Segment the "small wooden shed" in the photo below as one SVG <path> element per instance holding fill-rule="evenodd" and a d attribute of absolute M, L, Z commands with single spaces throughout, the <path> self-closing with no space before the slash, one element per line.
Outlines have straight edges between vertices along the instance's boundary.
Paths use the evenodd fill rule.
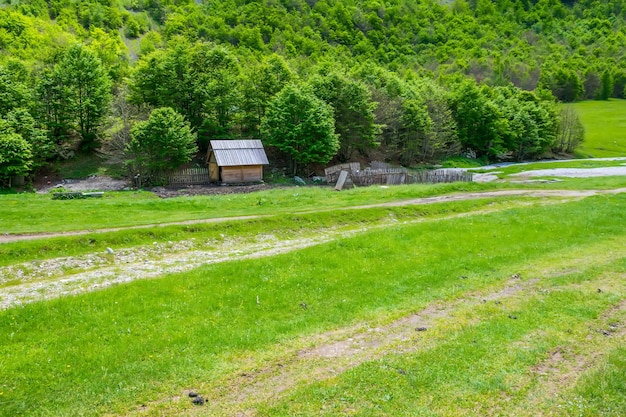
<path fill-rule="evenodd" d="M 207 162 L 209 174 L 209 178 L 211 182 L 233 183 L 252 182 L 262 181 L 263 177 L 263 165 L 269 164 L 264 148 L 260 140 L 211 140 L 209 150 L 207 156 Z"/>

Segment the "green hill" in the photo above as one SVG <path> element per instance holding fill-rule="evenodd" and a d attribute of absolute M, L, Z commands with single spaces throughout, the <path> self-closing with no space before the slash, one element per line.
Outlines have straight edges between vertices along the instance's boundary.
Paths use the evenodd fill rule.
<path fill-rule="evenodd" d="M 391 0 L 178 1 L 174 0 L 84 1 L 0 0 L 5 2 L 0 9 L 0 116 L 2 120 L 3 158 L 10 162 L 0 170 L 0 180 L 29 172 L 54 160 L 99 149 L 115 161 L 138 160 L 124 152 L 135 122 L 147 119 L 153 107 L 171 107 L 185 117 L 203 150 L 211 138 L 261 137 L 277 149 L 277 160 L 287 161 L 294 170 L 335 161 L 374 157 L 408 165 L 435 162 L 452 155 L 469 152 L 486 159 L 530 160 L 551 151 L 560 151 L 556 137 L 558 121 L 556 102 L 625 97 L 626 1 L 517 1 L 457 0 L 450 2 Z M 301 127 L 314 135 L 294 135 L 303 142 L 295 146 L 271 135 L 273 125 L 286 125 L 275 117 L 264 124 L 269 108 L 291 108 L 279 94 L 288 83 L 295 86 L 308 111 L 333 116 L 317 125 L 334 125 L 334 131 Z M 309 152 L 314 141 L 327 141 L 323 155 Z M 290 118 L 313 120 L 309 114 L 290 114 Z M 11 157 L 9 149 L 22 149 L 20 158 Z M 135 164 L 134 171 L 150 168 Z"/>
<path fill-rule="evenodd" d="M 626 100 L 612 100 L 608 101 L 589 101 L 572 104 L 577 111 L 586 130 L 586 138 L 579 150 L 581 154 L 587 155 L 593 157 L 619 157 L 626 156 Z"/>

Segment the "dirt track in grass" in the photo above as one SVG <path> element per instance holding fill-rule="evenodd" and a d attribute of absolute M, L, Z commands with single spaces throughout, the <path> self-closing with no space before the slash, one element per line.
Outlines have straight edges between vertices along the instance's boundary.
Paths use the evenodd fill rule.
<path fill-rule="evenodd" d="M 525 197 L 559 197 L 580 198 L 603 194 L 613 194 L 626 193 L 626 188 L 608 190 L 505 190 L 485 192 L 474 192 L 458 193 L 447 195 L 381 203 L 346 207 L 328 210 L 320 210 L 304 211 L 300 213 L 321 212 L 335 210 L 345 210 L 364 209 L 380 207 L 394 207 L 429 204 L 487 198 Z M 245 220 L 270 216 L 268 215 L 259 215 L 257 216 L 245 216 L 225 217 L 204 219 L 121 227 L 107 228 L 92 230 L 80 230 L 64 232 L 50 233 L 45 232 L 39 233 L 13 234 L 6 234 L 0 235 L 0 244 L 18 241 L 81 235 L 139 229 L 177 225 L 187 225 L 207 223 L 216 223 L 230 221 Z"/>
<path fill-rule="evenodd" d="M 258 407 L 272 404 L 299 387 L 330 379 L 364 363 L 381 359 L 388 355 L 398 355 L 429 351 L 447 338 L 448 329 L 477 325 L 477 318 L 457 320 L 468 311 L 472 311 L 482 304 L 493 303 L 504 316 L 516 300 L 546 291 L 543 280 L 550 277 L 563 275 L 562 265 L 558 263 L 550 268 L 530 273 L 528 278 L 514 274 L 482 290 L 466 292 L 451 300 L 433 302 L 415 312 L 390 321 L 378 323 L 361 323 L 306 337 L 289 346 L 282 346 L 279 352 L 264 360 L 260 366 L 242 361 L 237 370 L 219 380 L 184 389 L 177 395 L 144 405 L 128 413 L 126 417 L 143 415 L 158 416 L 175 414 L 181 416 L 256 416 Z M 589 322 L 589 332 L 585 337 L 584 350 L 576 354 L 569 354 L 573 346 L 561 346 L 545 354 L 547 358 L 529 370 L 529 375 L 542 382 L 515 406 L 517 415 L 537 415 L 537 406 L 555 397 L 574 384 L 581 373 L 596 366 L 605 354 L 625 341 L 626 329 L 624 318 L 626 304 L 623 300 L 610 308 L 601 316 Z M 570 273 L 590 267 L 590 259 L 567 259 L 567 267 Z M 201 393 L 207 402 L 203 408 L 190 406 L 188 393 L 192 391 Z M 626 254 L 623 249 L 605 258 L 598 256 L 593 258 L 598 265 Z M 610 337 L 599 331 L 609 317 L 613 317 Z M 599 279 L 590 286 L 609 284 Z M 400 374 L 406 371 L 397 369 Z"/>
<path fill-rule="evenodd" d="M 358 228 L 347 226 L 312 231 L 295 239 L 280 239 L 270 233 L 257 236 L 255 240 L 225 239 L 217 245 L 213 242 L 197 242 L 193 240 L 153 244 L 117 250 L 112 253 L 93 253 L 82 256 L 57 258 L 41 261 L 16 264 L 0 268 L 0 310 L 36 301 L 99 290 L 114 285 L 142 279 L 152 279 L 170 273 L 177 273 L 191 270 L 206 265 L 234 260 L 268 257 L 297 250 L 343 238 L 351 237 L 364 232 L 398 225 L 440 220 L 496 212 L 504 208 L 490 208 L 481 210 L 433 218 L 423 218 L 399 223 L 395 218 L 390 218 L 376 224 Z M 549 201 L 545 204 L 557 204 L 568 200 L 561 199 Z"/>
<path fill-rule="evenodd" d="M 297 342 L 298 346 L 285 346 L 261 365 L 243 362 L 235 372 L 218 381 L 211 381 L 196 387 L 182 387 L 178 395 L 158 400 L 131 411 L 129 415 L 177 415 L 254 416 L 258 406 L 272 403 L 301 386 L 328 379 L 368 361 L 375 360 L 391 353 L 409 353 L 428 348 L 437 342 L 438 327 L 450 326 L 458 312 L 482 303 L 502 303 L 503 313 L 506 308 L 506 300 L 536 292 L 541 284 L 534 276 L 520 277 L 513 271 L 511 276 L 485 290 L 467 293 L 445 303 L 434 302 L 414 312 L 387 322 L 367 324 L 363 323 L 308 337 Z M 0 268 L 0 308 L 7 308 L 27 302 L 96 290 L 115 284 L 193 269 L 201 265 L 237 259 L 271 256 L 351 236 L 376 228 L 390 227 L 399 224 L 390 220 L 377 225 L 359 229 L 339 228 L 312 232 L 296 239 L 282 240 L 272 235 L 261 236 L 255 242 L 226 241 L 217 249 L 199 250 L 193 242 L 178 242 L 117 251 L 110 256 L 89 255 L 84 258 L 60 258 L 41 262 L 30 269 L 23 269 L 21 277 L 13 267 Z M 425 204 L 485 198 L 522 196 L 531 197 L 556 197 L 544 203 L 554 204 L 595 195 L 625 193 L 626 188 L 614 190 L 509 190 L 481 193 L 466 193 L 347 208 L 347 209 Z M 574 381 L 569 375 L 594 365 L 603 352 L 587 357 L 582 365 L 579 356 L 568 362 L 563 360 L 564 348 L 551 352 L 545 362 L 536 367 L 536 373 L 553 384 L 555 392 Z M 205 407 L 191 407 L 187 395 L 190 390 L 200 391 L 209 402 Z M 597 256 L 586 259 L 568 260 L 566 265 L 569 272 L 600 261 Z M 489 209 L 432 219 L 423 219 L 410 222 L 431 221 L 498 211 Z M 536 274 L 558 276 L 564 264 Z M 528 405 L 545 399 L 538 392 L 528 398 Z M 625 256 L 624 248 L 620 246 L 610 255 L 614 258 Z M 1 280 L 10 275 L 21 282 L 16 285 Z M 614 337 L 624 341 L 623 322 Z M 232 217 L 191 222 L 230 221 Z M 593 330 L 592 337 L 605 337 Z M 33 239 L 51 236 L 31 235 Z M 617 308 L 621 311 L 625 308 L 622 302 Z M 79 272 L 66 273 L 67 269 Z"/>
<path fill-rule="evenodd" d="M 353 227 L 334 228 L 314 231 L 309 234 L 295 239 L 281 240 L 270 234 L 261 235 L 254 241 L 225 240 L 218 245 L 198 243 L 193 240 L 153 244 L 117 250 L 113 253 L 96 253 L 75 257 L 64 257 L 0 267 L 0 310 L 31 302 L 93 291 L 136 280 L 156 278 L 165 274 L 188 271 L 204 265 L 239 259 L 257 258 L 276 255 L 355 235 L 376 228 L 388 227 L 398 224 L 394 218 L 379 224 L 357 229 Z M 362 209 L 374 207 L 392 207 L 498 197 L 503 198 L 516 196 L 537 197 L 559 197 L 544 203 L 557 203 L 600 194 L 626 193 L 626 188 L 612 190 L 587 190 L 583 191 L 561 190 L 507 190 L 478 193 L 464 193 L 353 207 L 344 209 Z M 33 239 L 68 235 L 60 234 L 3 236 L 10 241 L 25 238 Z M 237 220 L 252 218 L 248 216 L 175 223 L 180 224 Z M 488 209 L 442 217 L 449 218 L 492 212 L 498 209 Z M 433 220 L 419 219 L 411 223 Z M 86 230 L 74 233 L 91 233 Z M 105 230 L 120 230 L 124 228 Z"/>

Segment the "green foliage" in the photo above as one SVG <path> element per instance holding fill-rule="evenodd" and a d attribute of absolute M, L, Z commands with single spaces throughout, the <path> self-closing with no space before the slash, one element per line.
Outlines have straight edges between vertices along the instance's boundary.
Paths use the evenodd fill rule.
<path fill-rule="evenodd" d="M 29 108 L 32 104 L 32 98 L 27 85 L 19 80 L 19 75 L 10 71 L 8 68 L 0 66 L 0 116 L 6 115 L 10 111 L 16 108 Z"/>
<path fill-rule="evenodd" d="M 542 74 L 542 78 L 540 82 L 543 87 L 551 91 L 556 98 L 564 102 L 572 102 L 582 97 L 584 91 L 582 83 L 578 74 L 572 70 L 565 68 L 559 68 L 552 72 L 548 71 Z M 597 87 L 590 88 L 590 95 L 596 95 Z"/>
<path fill-rule="evenodd" d="M 198 150 L 195 142 L 197 137 L 192 131 L 189 123 L 185 121 L 184 117 L 171 108 L 166 107 L 153 110 L 148 120 L 134 125 L 131 131 L 132 140 L 128 146 L 129 155 L 133 158 L 130 162 L 133 173 L 141 175 L 143 183 L 150 184 L 162 184 L 164 180 L 164 174 L 168 171 L 176 168 L 185 163 L 189 162 Z"/>
<path fill-rule="evenodd" d="M 563 106 L 559 113 L 559 121 L 556 139 L 553 150 L 559 152 L 573 153 L 578 146 L 584 141 L 585 135 L 585 129 L 574 107 L 570 106 Z"/>
<path fill-rule="evenodd" d="M 334 112 L 335 130 L 339 138 L 340 144 L 338 159 L 342 162 L 349 161 L 355 151 L 367 156 L 367 151 L 372 149 L 378 145 L 377 136 L 381 128 L 375 124 L 374 115 L 376 104 L 371 101 L 371 94 L 364 84 L 335 73 L 315 77 L 309 82 L 316 96 L 332 106 Z"/>
<path fill-rule="evenodd" d="M 309 91 L 290 84 L 285 88 L 271 101 L 261 125 L 261 132 L 268 145 L 273 146 L 289 156 L 292 166 L 292 172 L 297 174 L 299 165 L 303 165 L 308 168 L 310 163 L 327 163 L 335 156 L 339 148 L 339 141 L 335 131 L 332 108 Z"/>
<path fill-rule="evenodd" d="M 38 88 L 38 96 L 40 101 L 42 118 L 56 143 L 61 143 L 69 140 L 72 132 L 78 134 L 81 150 L 92 151 L 100 145 L 98 134 L 107 112 L 111 97 L 111 82 L 108 75 L 97 56 L 82 45 L 75 44 L 65 50 L 58 64 L 44 73 L 40 80 Z"/>
<path fill-rule="evenodd" d="M 134 72 L 131 84 L 131 99 L 136 103 L 146 103 L 156 107 L 170 107 L 184 116 L 199 133 L 201 142 L 206 143 L 211 137 L 228 135 L 234 119 L 234 110 L 239 102 L 239 91 L 237 87 L 238 65 L 236 58 L 226 49 L 205 43 L 190 44 L 180 37 L 174 42 L 170 42 L 171 46 L 164 50 L 158 50 L 141 59 Z"/>
<path fill-rule="evenodd" d="M 459 139 L 464 147 L 476 152 L 477 156 L 486 156 L 491 159 L 506 152 L 502 136 L 505 126 L 501 111 L 491 97 L 490 91 L 485 87 L 480 87 L 471 82 L 465 82 L 456 88 L 456 93 L 451 102 L 451 108 L 457 124 Z"/>
<path fill-rule="evenodd" d="M 513 87 L 503 88 L 495 88 L 496 100 L 501 110 L 505 122 L 503 131 L 501 132 L 504 149 L 512 154 L 513 159 L 519 162 L 528 159 L 537 158 L 543 153 L 551 149 L 555 141 L 557 127 L 556 118 L 554 114 L 554 107 L 551 101 L 543 100 L 537 95 L 531 92 L 526 92 Z"/>
<path fill-rule="evenodd" d="M 601 84 L 600 88 L 599 97 L 602 100 L 608 100 L 611 96 L 613 92 L 614 83 L 612 74 L 609 70 L 605 70 L 602 75 L 601 80 Z"/>
<path fill-rule="evenodd" d="M 32 162 L 32 149 L 30 144 L 19 135 L 11 132 L 0 125 L 0 184 L 11 186 L 11 177 L 21 175 L 25 175 L 30 171 Z"/>
<path fill-rule="evenodd" d="M 30 145 L 32 160 L 32 168 L 38 168 L 43 166 L 56 156 L 56 149 L 53 142 L 48 136 L 45 131 L 38 126 L 35 120 L 27 110 L 22 108 L 16 108 L 7 114 L 4 119 L 8 128 L 19 135 Z M 3 120 L 0 117 L 0 122 Z"/>
<path fill-rule="evenodd" d="M 400 123 L 401 123 L 398 133 L 393 143 L 399 154 L 399 158 L 402 163 L 409 165 L 414 163 L 421 159 L 422 148 L 426 146 L 428 133 L 432 127 L 432 123 L 429 117 L 427 107 L 422 98 L 416 99 L 407 99 L 402 102 Z"/>
<path fill-rule="evenodd" d="M 101 126 L 111 95 L 130 76 L 133 103 L 153 107 L 172 107 L 190 122 L 203 149 L 211 137 L 256 137 L 270 101 L 289 82 L 317 85 L 316 93 L 334 108 L 336 132 L 341 140 L 337 159 L 347 160 L 359 153 L 365 154 L 380 142 L 382 158 L 409 164 L 421 161 L 433 162 L 469 147 L 492 159 L 501 154 L 519 158 L 535 157 L 551 138 L 536 139 L 546 131 L 532 126 L 543 117 L 527 100 L 507 99 L 506 114 L 492 106 L 500 99 L 488 88 L 514 86 L 529 91 L 548 89 L 560 102 L 624 97 L 626 50 L 624 14 L 621 0 L 604 2 L 574 1 L 464 1 L 446 2 L 390 0 L 386 2 L 349 1 L 245 1 L 223 0 L 201 3 L 184 0 L 66 1 L 17 0 L 0 9 L 0 64 L 9 74 L 0 75 L 0 106 L 3 112 L 24 107 L 34 118 L 37 126 L 44 126 L 62 154 L 71 154 L 62 149 L 94 149 L 103 141 Z M 472 117 L 480 124 L 473 126 L 458 119 L 458 97 L 464 93 L 460 78 L 474 80 L 485 99 Z M 111 85 L 86 53 L 77 53 L 76 43 L 95 54 Z M 428 112 L 419 128 L 411 118 L 423 104 Z M 510 129 L 532 137 L 512 155 L 513 141 L 519 146 L 522 136 L 510 135 Z M 557 113 L 547 111 L 555 121 Z"/>
<path fill-rule="evenodd" d="M 284 58 L 276 54 L 273 54 L 264 58 L 260 64 L 251 66 L 243 75 L 243 103 L 245 111 L 244 117 L 244 125 L 242 129 L 244 133 L 250 133 L 259 134 L 259 130 L 261 121 L 272 98 L 288 84 L 295 79 L 295 75 L 288 66 Z"/>

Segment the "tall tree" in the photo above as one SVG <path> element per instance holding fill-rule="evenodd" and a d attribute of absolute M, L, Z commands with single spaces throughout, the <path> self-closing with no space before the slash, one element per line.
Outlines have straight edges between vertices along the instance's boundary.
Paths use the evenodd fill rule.
<path fill-rule="evenodd" d="M 466 81 L 460 85 L 451 101 L 451 107 L 458 129 L 459 139 L 465 148 L 475 151 L 478 156 L 486 156 L 493 159 L 505 151 L 502 137 L 503 121 L 500 110 L 490 97 L 490 91 L 486 86 L 480 87 L 472 82 Z"/>
<path fill-rule="evenodd" d="M 0 116 L 6 115 L 10 111 L 16 108 L 27 108 L 31 106 L 32 102 L 32 98 L 29 90 L 26 84 L 22 83 L 9 69 L 3 66 L 0 66 Z"/>
<path fill-rule="evenodd" d="M 165 172 L 174 169 L 185 163 L 190 161 L 197 151 L 196 138 L 189 124 L 184 117 L 171 108 L 166 107 L 153 110 L 148 120 L 135 124 L 131 130 L 131 141 L 128 146 L 128 151 L 132 158 L 131 162 L 133 171 L 141 175 L 147 183 L 156 184 L 163 184 L 165 180 Z"/>
<path fill-rule="evenodd" d="M 585 136 L 585 129 L 575 109 L 570 104 L 561 108 L 558 119 L 558 127 L 555 144 L 553 150 L 556 152 L 572 153 L 584 140 Z"/>
<path fill-rule="evenodd" d="M 224 47 L 213 47 L 207 44 L 198 44 L 194 49 L 192 67 L 194 82 L 194 94 L 204 98 L 202 109 L 204 119 L 199 132 L 207 140 L 212 137 L 229 135 L 237 111 L 240 104 L 240 92 L 238 83 L 239 69 L 237 58 Z"/>
<path fill-rule="evenodd" d="M 95 149 L 100 145 L 98 139 L 98 131 L 104 121 L 111 98 L 111 81 L 106 71 L 97 56 L 82 45 L 76 44 L 71 46 L 64 52 L 60 61 L 51 71 L 44 74 L 40 82 L 38 91 L 44 117 L 49 130 L 57 142 L 61 142 L 67 138 L 69 132 L 73 130 L 79 135 L 81 149 L 87 151 Z"/>
<path fill-rule="evenodd" d="M 261 132 L 268 145 L 276 147 L 290 158 L 292 173 L 297 173 L 300 165 L 307 167 L 312 163 L 327 163 L 335 156 L 339 148 L 339 142 L 335 131 L 332 107 L 318 98 L 311 92 L 293 85 L 288 85 L 271 101 L 261 125 Z"/>
<path fill-rule="evenodd" d="M 2 125 L 2 121 L 0 121 L 0 183 L 11 187 L 11 179 L 13 176 L 24 175 L 30 171 L 32 162 L 32 149 L 29 143 L 18 134 L 10 131 L 10 129 L 4 129 Z"/>
<path fill-rule="evenodd" d="M 502 125 L 501 135 L 504 147 L 511 157 L 518 161 L 536 157 L 549 150 L 554 144 L 556 132 L 556 116 L 552 113 L 552 109 L 549 101 L 540 99 L 539 95 L 512 87 L 498 87 L 494 89 L 495 101 L 501 111 L 504 123 Z"/>
<path fill-rule="evenodd" d="M 239 68 L 237 60 L 227 49 L 203 43 L 193 45 L 181 38 L 175 38 L 166 50 L 158 50 L 139 61 L 131 81 L 131 99 L 136 103 L 146 103 L 158 107 L 171 107 L 184 116 L 198 132 L 203 143 L 211 137 L 228 135 L 239 104 L 238 72 Z"/>
<path fill-rule="evenodd" d="M 243 128 L 244 132 L 250 132 L 258 135 L 261 121 L 272 98 L 279 92 L 289 83 L 294 80 L 295 76 L 288 66 L 284 58 L 276 54 L 273 54 L 264 58 L 262 63 L 258 65 L 250 65 L 243 77 L 243 102 L 245 110 L 244 122 L 245 126 Z"/>
<path fill-rule="evenodd" d="M 371 94 L 364 84 L 335 73 L 326 75 L 320 75 L 312 79 L 311 84 L 315 95 L 331 105 L 334 111 L 335 130 L 339 137 L 340 147 L 338 154 L 339 160 L 344 162 L 349 160 L 355 151 L 365 154 L 369 150 L 378 145 L 377 136 L 380 132 L 380 127 L 374 123 L 374 112 L 377 106 L 371 99 Z"/>
<path fill-rule="evenodd" d="M 98 130 L 104 121 L 111 98 L 111 81 L 105 69 L 95 54 L 81 45 L 72 45 L 66 52 L 56 69 L 63 84 L 68 98 L 69 111 L 74 123 L 74 128 L 81 137 L 81 149 L 88 151 L 99 147 Z"/>
<path fill-rule="evenodd" d="M 421 98 L 413 98 L 411 99 L 405 99 L 402 103 L 402 109 L 401 126 L 394 142 L 394 146 L 401 162 L 406 165 L 410 165 L 420 160 L 423 160 L 422 156 L 425 149 L 428 145 L 430 132 L 432 128 L 432 122 L 429 116 L 426 104 Z"/>
<path fill-rule="evenodd" d="M 611 72 L 607 69 L 602 73 L 601 80 L 601 84 L 599 94 L 599 98 L 602 100 L 607 100 L 611 97 L 613 90 L 613 77 Z"/>

